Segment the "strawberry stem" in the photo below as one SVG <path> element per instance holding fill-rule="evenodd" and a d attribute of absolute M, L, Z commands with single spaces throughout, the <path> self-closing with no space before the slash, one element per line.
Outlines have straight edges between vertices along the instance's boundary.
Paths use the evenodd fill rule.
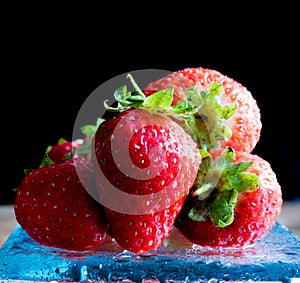
<path fill-rule="evenodd" d="M 129 79 L 132 85 L 138 94 L 146 100 L 146 97 L 143 92 L 136 83 L 131 74 L 127 74 L 127 79 Z"/>

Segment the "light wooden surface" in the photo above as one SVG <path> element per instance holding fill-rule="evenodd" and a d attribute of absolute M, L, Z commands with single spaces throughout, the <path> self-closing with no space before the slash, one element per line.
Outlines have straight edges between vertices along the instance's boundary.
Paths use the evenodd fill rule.
<path fill-rule="evenodd" d="M 300 202 L 291 202 L 285 201 L 283 207 L 282 211 L 278 219 L 278 222 L 284 225 L 297 235 L 300 238 Z M 11 205 L 0 205 L 0 247 L 1 247 L 17 224 L 14 213 L 13 206 Z"/>
<path fill-rule="evenodd" d="M 1 205 L 0 208 L 0 247 L 1 247 L 17 224 L 17 222 L 15 218 L 13 207 L 12 205 Z"/>

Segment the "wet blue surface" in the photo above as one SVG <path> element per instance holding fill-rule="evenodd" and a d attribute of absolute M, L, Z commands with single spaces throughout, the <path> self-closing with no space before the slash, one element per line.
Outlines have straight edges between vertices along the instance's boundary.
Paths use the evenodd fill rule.
<path fill-rule="evenodd" d="M 123 250 L 109 237 L 99 249 L 91 252 L 84 253 L 72 252 L 64 250 L 44 247 L 34 242 L 18 225 L 0 250 L 0 282 L 10 279 L 47 281 L 54 280 L 69 280 L 73 281 L 100 280 L 115 282 L 127 279 L 137 282 L 147 279 L 156 279 L 162 282 L 170 281 L 191 282 L 205 282 L 211 279 L 215 282 L 232 280 L 245 281 L 266 281 L 295 282 L 296 278 L 300 279 L 300 239 L 283 225 L 277 223 L 266 236 L 256 242 L 253 246 L 242 249 L 209 249 L 196 246 L 186 240 L 175 229 L 170 237 L 164 242 L 164 246 L 159 250 L 143 256 L 138 256 Z"/>

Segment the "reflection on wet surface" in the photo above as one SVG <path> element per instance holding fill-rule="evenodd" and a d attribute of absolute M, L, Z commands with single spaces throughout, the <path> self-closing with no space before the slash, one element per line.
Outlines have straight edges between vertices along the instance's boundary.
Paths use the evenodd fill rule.
<path fill-rule="evenodd" d="M 291 282 L 290 278 L 300 278 L 300 239 L 283 225 L 277 223 L 265 237 L 257 241 L 254 245 L 241 249 L 215 249 L 196 246 L 189 242 L 175 229 L 169 238 L 164 241 L 164 245 L 158 250 L 141 255 L 137 255 L 121 249 L 114 240 L 108 237 L 102 246 L 96 250 L 84 253 L 74 252 L 44 247 L 34 242 L 18 225 L 0 251 L 0 280 L 9 279 L 38 280 L 70 280 L 74 281 L 99 280 L 114 282 L 119 282 L 126 279 L 136 282 L 141 282 L 146 279 L 154 279 L 164 282 L 169 281 L 176 282 L 205 282 L 211 279 L 219 281 L 226 280 L 243 280 Z"/>

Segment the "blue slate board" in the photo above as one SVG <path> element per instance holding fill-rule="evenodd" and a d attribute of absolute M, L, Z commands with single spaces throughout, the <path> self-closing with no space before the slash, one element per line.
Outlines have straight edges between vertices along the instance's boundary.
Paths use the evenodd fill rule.
<path fill-rule="evenodd" d="M 94 280 L 108 282 L 119 282 L 123 280 L 127 282 L 141 282 L 152 279 L 162 282 L 206 282 L 212 279 L 214 282 L 237 281 L 300 282 L 300 239 L 283 225 L 277 223 L 266 236 L 257 241 L 254 245 L 241 249 L 213 249 L 200 247 L 192 244 L 188 241 L 175 229 L 159 250 L 143 256 L 139 256 L 123 250 L 109 237 L 100 248 L 91 252 L 82 253 L 74 252 L 42 246 L 33 241 L 20 226 L 16 227 L 0 250 L 0 282 L 11 282 L 11 279 L 20 280 L 51 281 L 51 280 L 80 282 Z"/>

